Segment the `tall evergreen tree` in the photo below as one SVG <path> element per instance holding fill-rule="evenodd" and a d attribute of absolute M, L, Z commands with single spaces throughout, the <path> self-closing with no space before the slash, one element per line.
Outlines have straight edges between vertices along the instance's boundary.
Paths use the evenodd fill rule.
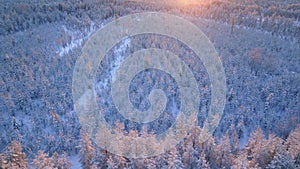
<path fill-rule="evenodd" d="M 70 161 L 68 160 L 67 155 L 68 154 L 64 153 L 60 156 L 57 152 L 55 152 L 52 157 L 53 161 L 53 164 L 54 168 L 61 169 L 67 169 L 71 167 L 72 165 Z"/>
<path fill-rule="evenodd" d="M 7 152 L 1 155 L 0 153 L 0 168 L 7 169 L 12 169 L 10 168 L 19 169 L 24 169 L 28 168 L 28 162 L 26 156 L 26 155 L 23 151 L 22 153 L 22 148 L 21 144 L 17 141 L 12 141 L 8 148 Z"/>
<path fill-rule="evenodd" d="M 38 154 L 34 160 L 33 159 L 33 164 L 35 165 L 37 169 L 50 169 L 54 168 L 53 162 L 53 158 L 49 157 L 48 158 L 48 154 L 43 152 L 44 151 L 40 150 L 39 149 Z"/>
<path fill-rule="evenodd" d="M 168 150 L 170 151 L 166 154 L 167 168 L 170 169 L 178 169 L 183 168 L 183 165 L 179 154 L 178 153 L 177 149 L 174 147 L 175 148 L 171 148 L 171 150 Z"/>
<path fill-rule="evenodd" d="M 248 156 L 247 158 L 248 158 L 251 165 L 249 166 L 253 167 L 258 163 L 260 167 L 267 167 L 265 166 L 269 163 L 270 157 L 270 152 L 268 148 L 268 142 L 265 137 L 261 129 L 259 128 L 258 127 L 250 136 L 250 138 L 247 144 L 246 145 L 246 152 Z"/>
<path fill-rule="evenodd" d="M 114 160 L 112 155 L 110 154 L 108 158 L 107 159 L 107 163 L 106 161 L 107 165 L 107 169 L 117 169 L 118 167 L 116 163 L 115 164 L 115 160 Z"/>
<path fill-rule="evenodd" d="M 300 126 L 293 131 L 291 133 L 287 139 L 285 144 L 286 148 L 291 155 L 295 158 L 299 155 L 300 147 Z"/>
<path fill-rule="evenodd" d="M 210 165 L 208 161 L 206 160 L 206 156 L 204 152 L 202 152 L 199 158 L 196 162 L 197 164 L 196 168 L 205 169 L 210 169 Z"/>
<path fill-rule="evenodd" d="M 92 165 L 92 161 L 94 156 L 94 151 L 95 151 L 92 145 L 91 141 L 88 136 L 87 134 L 82 131 L 81 134 L 80 152 L 80 161 L 84 169 L 90 169 Z"/>
<path fill-rule="evenodd" d="M 232 156 L 230 142 L 228 133 L 226 133 L 221 139 L 220 143 L 217 145 L 216 146 L 214 151 L 216 162 L 219 168 L 220 167 L 225 167 L 229 168 L 232 164 Z"/>

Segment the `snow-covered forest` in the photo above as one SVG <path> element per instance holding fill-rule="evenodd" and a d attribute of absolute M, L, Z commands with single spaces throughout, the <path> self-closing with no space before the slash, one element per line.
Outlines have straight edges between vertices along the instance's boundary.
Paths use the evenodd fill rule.
<path fill-rule="evenodd" d="M 279 169 L 277 168 L 293 169 L 299 167 L 300 159 L 299 153 L 300 151 L 300 127 L 293 131 L 286 140 L 271 134 L 266 138 L 261 129 L 259 128 L 252 133 L 244 148 L 240 148 L 236 142 L 231 142 L 229 137 L 233 137 L 238 141 L 238 134 L 234 132 L 234 128 L 229 129 L 217 144 L 213 136 L 203 143 L 199 143 L 199 138 L 200 132 L 205 132 L 197 125 L 195 125 L 184 140 L 174 148 L 160 155 L 148 158 L 130 159 L 112 154 L 94 145 L 86 134 L 82 133 L 79 147 L 79 156 L 74 158 L 80 162 L 81 166 L 73 166 L 73 168 L 81 167 L 84 168 L 107 168 L 111 169 L 124 168 L 173 168 L 199 168 L 203 169 L 216 168 L 231 168 L 236 169 L 247 168 L 258 168 Z M 28 168 L 36 168 L 40 169 L 49 168 L 70 168 L 72 163 L 65 152 L 60 155 L 56 152 L 51 156 L 47 153 L 40 150 L 33 159 L 27 159 L 26 155 L 23 151 L 20 142 L 13 141 L 7 148 L 4 153 L 0 154 L 1 163 L 0 164 L 2 168 Z"/>
<path fill-rule="evenodd" d="M 39 169 L 50 168 L 179 168 L 222 168 L 245 169 L 251 168 L 286 169 L 300 169 L 300 2 L 296 0 L 174 0 L 149 0 L 57 0 L 49 1 L 3 0 L 0 4 L 0 151 L 0 168 L 35 168 Z M 131 122 L 115 111 L 110 94 L 111 81 L 113 69 L 122 63 L 122 59 L 141 49 L 155 48 L 167 50 L 178 54 L 183 61 L 193 63 L 190 67 L 194 68 L 201 98 L 198 115 L 191 129 L 185 133 L 186 137 L 175 147 L 157 156 L 135 159 L 117 155 L 96 144 L 82 128 L 72 98 L 72 79 L 76 61 L 80 56 L 84 45 L 90 37 L 107 24 L 126 15 L 149 11 L 166 13 L 182 17 L 197 26 L 213 44 L 223 65 L 226 78 L 226 101 L 224 111 L 217 129 L 204 143 L 199 136 L 208 135 L 203 128 L 205 119 L 209 110 L 211 95 L 210 79 L 202 62 L 196 59 L 192 50 L 178 40 L 159 35 L 149 34 L 130 37 L 119 42 L 105 55 L 106 60 L 99 66 L 95 80 L 98 107 L 109 125 L 126 136 L 137 138 L 145 136 L 152 137 L 167 130 L 178 117 L 176 104 L 180 102 L 177 92 L 176 82 L 168 75 L 150 70 L 138 74 L 132 81 L 128 92 L 133 104 L 140 109 L 147 109 L 147 102 L 143 99 L 148 92 L 138 92 L 152 83 L 172 89 L 176 93 L 167 96 L 175 100 L 167 103 L 166 114 L 159 120 L 143 125 Z M 160 144 L 153 140 L 153 147 L 160 148 Z M 151 79 L 151 83 L 146 83 L 143 77 Z M 122 146 L 114 148 L 123 150 Z"/>

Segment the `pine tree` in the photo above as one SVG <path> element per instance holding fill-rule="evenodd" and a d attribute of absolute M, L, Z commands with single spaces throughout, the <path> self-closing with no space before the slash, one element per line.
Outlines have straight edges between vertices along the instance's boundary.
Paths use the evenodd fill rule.
<path fill-rule="evenodd" d="M 253 167 L 258 163 L 260 167 L 266 167 L 266 166 L 270 161 L 270 152 L 268 148 L 268 142 L 263 134 L 261 129 L 259 128 L 258 127 L 251 135 L 248 143 L 246 146 L 246 153 L 247 153 L 250 164 L 251 164 L 250 167 Z"/>
<path fill-rule="evenodd" d="M 239 140 L 240 142 L 239 137 L 237 130 L 237 127 L 233 124 L 235 123 L 231 123 L 230 128 L 228 133 L 230 136 L 231 144 L 233 145 L 233 149 L 232 153 L 237 153 L 239 150 Z"/>
<path fill-rule="evenodd" d="M 71 167 L 72 165 L 70 161 L 68 159 L 66 154 L 64 153 L 60 156 L 59 154 L 55 152 L 52 157 L 53 161 L 52 160 L 54 168 L 61 169 L 66 169 Z"/>
<path fill-rule="evenodd" d="M 195 114 L 193 113 L 190 118 L 192 119 L 189 119 L 190 123 L 192 123 L 191 127 L 188 134 L 186 138 L 187 138 L 188 142 L 191 142 L 193 147 L 196 148 L 194 147 L 198 144 L 199 140 L 199 137 L 201 133 L 202 130 L 201 129 L 199 125 L 198 126 L 197 114 Z"/>
<path fill-rule="evenodd" d="M 94 154 L 94 149 L 92 145 L 91 141 L 85 132 L 81 132 L 81 136 L 80 151 L 80 161 L 84 169 L 90 169 L 92 165 L 92 161 Z"/>
<path fill-rule="evenodd" d="M 41 150 L 40 151 L 39 149 L 38 154 L 34 160 L 33 159 L 33 164 L 35 165 L 37 169 L 52 169 L 54 167 L 53 164 L 53 159 L 47 156 L 49 155 L 45 153 Z"/>
<path fill-rule="evenodd" d="M 232 156 L 230 142 L 228 133 L 226 133 L 221 139 L 221 140 L 219 144 L 215 146 L 215 151 L 214 151 L 216 162 L 220 168 L 223 167 L 229 168 L 232 164 Z"/>
<path fill-rule="evenodd" d="M 175 148 L 171 148 L 167 154 L 166 158 L 167 162 L 167 168 L 170 169 L 176 169 L 183 168 L 183 165 L 180 157 L 176 148 L 174 147 Z"/>
<path fill-rule="evenodd" d="M 262 65 L 262 61 L 263 49 L 259 48 L 255 48 L 253 49 L 249 52 L 250 61 L 251 71 L 252 72 L 256 73 L 255 74 L 256 76 L 258 72 Z"/>
<path fill-rule="evenodd" d="M 189 120 L 191 124 L 191 125 L 188 132 L 186 137 L 183 142 L 181 147 L 182 153 L 182 160 L 185 168 L 195 168 L 197 164 L 198 157 L 200 156 L 199 151 L 200 150 L 199 143 L 199 138 L 201 131 L 201 129 L 199 125 L 198 126 L 197 114 L 195 114 L 193 113 L 190 118 Z"/>
<path fill-rule="evenodd" d="M 157 156 L 156 156 L 154 160 L 154 162 L 158 169 L 159 168 L 166 168 L 166 164 L 165 160 L 166 162 L 165 158 L 165 154 L 161 154 Z"/>
<path fill-rule="evenodd" d="M 120 122 L 120 120 L 118 120 L 116 121 L 115 130 L 120 133 L 125 134 L 125 128 L 124 123 Z"/>
<path fill-rule="evenodd" d="M 241 154 L 236 155 L 234 159 L 233 160 L 233 164 L 232 168 L 235 169 L 240 169 L 249 168 L 249 160 L 247 158 L 247 153 L 243 152 L 239 153 Z"/>
<path fill-rule="evenodd" d="M 9 144 L 7 153 L 0 155 L 0 167 L 6 169 L 6 168 L 8 169 L 12 168 L 19 169 L 17 168 L 23 169 L 28 168 L 28 164 L 26 156 L 24 152 L 22 152 L 22 147 L 20 143 L 16 141 L 12 141 L 10 145 Z"/>
<path fill-rule="evenodd" d="M 195 168 L 197 159 L 200 154 L 199 153 L 196 149 L 195 144 L 194 146 L 192 141 L 187 139 L 184 144 L 185 144 L 183 148 L 183 153 L 182 158 L 183 164 L 185 168 Z"/>
<path fill-rule="evenodd" d="M 196 163 L 197 163 L 197 168 L 204 169 L 210 169 L 210 165 L 208 161 L 206 160 L 206 156 L 204 152 L 202 152 L 199 158 Z"/>
<path fill-rule="evenodd" d="M 234 29 L 235 23 L 235 16 L 232 16 L 230 21 L 231 25 L 231 34 L 232 34 Z"/>
<path fill-rule="evenodd" d="M 1 152 L 0 157 L 0 168 L 6 169 L 7 167 L 8 169 L 8 162 L 4 153 L 3 155 Z"/>
<path fill-rule="evenodd" d="M 284 144 L 284 140 L 280 138 L 275 136 L 274 134 L 270 134 L 268 139 L 267 142 L 268 145 L 267 146 L 269 150 L 270 155 L 273 156 L 277 153 L 276 152 L 282 151 L 284 149 L 283 142 Z"/>
<path fill-rule="evenodd" d="M 232 168 L 235 169 L 260 169 L 260 166 L 259 168 L 257 163 L 255 163 L 253 165 L 253 161 L 249 160 L 248 157 L 248 153 L 245 151 L 243 151 L 235 157 L 233 159 L 233 164 Z"/>
<path fill-rule="evenodd" d="M 146 158 L 145 161 L 145 167 L 148 169 L 154 169 L 158 168 L 157 163 L 156 165 L 155 157 L 148 157 L 150 158 Z"/>
<path fill-rule="evenodd" d="M 123 156 L 115 156 L 115 159 L 114 160 L 117 167 L 118 168 L 126 168 L 128 164 L 127 163 L 126 157 L 125 159 Z"/>
<path fill-rule="evenodd" d="M 184 148 L 183 151 L 182 156 L 182 160 L 184 167 L 189 168 L 190 168 L 190 164 L 191 158 L 189 153 L 187 149 Z"/>
<path fill-rule="evenodd" d="M 52 157 L 52 162 L 54 165 L 55 168 L 58 164 L 60 160 L 60 157 L 58 153 L 56 152 L 55 152 Z M 58 168 L 58 167 L 57 166 L 57 168 Z"/>
<path fill-rule="evenodd" d="M 106 162 L 108 157 L 108 152 L 106 155 L 105 152 L 103 149 L 99 148 L 97 148 L 96 150 L 95 148 L 94 157 L 93 155 L 94 160 L 93 161 L 93 165 L 99 168 L 104 168 L 106 166 Z"/>
<path fill-rule="evenodd" d="M 295 164 L 297 165 L 298 169 L 300 169 L 300 149 L 298 152 L 298 155 L 295 159 Z"/>
<path fill-rule="evenodd" d="M 269 139 L 267 140 L 263 134 L 261 129 L 259 127 L 258 129 L 254 131 L 251 135 L 249 140 L 246 146 L 245 150 L 240 151 L 240 153 L 233 158 L 233 168 L 239 169 L 240 168 L 266 168 L 271 162 L 274 156 L 277 152 L 281 152 L 283 150 L 282 146 L 283 140 L 279 138 L 272 134 L 269 135 Z"/>
<path fill-rule="evenodd" d="M 113 158 L 111 154 L 110 154 L 108 158 L 106 164 L 107 162 L 107 169 L 117 169 L 118 168 L 117 164 L 116 164 L 114 159 Z"/>
<path fill-rule="evenodd" d="M 208 136 L 208 139 L 204 142 L 199 145 L 200 149 L 205 152 L 206 157 L 210 162 L 212 165 L 212 159 L 214 159 L 214 153 L 215 145 L 216 147 L 215 141 L 213 136 Z M 200 132 L 205 132 L 202 128 L 202 131 Z"/>
<path fill-rule="evenodd" d="M 285 144 L 286 148 L 291 155 L 295 158 L 297 157 L 300 150 L 300 126 L 294 130 L 289 136 L 287 139 Z"/>

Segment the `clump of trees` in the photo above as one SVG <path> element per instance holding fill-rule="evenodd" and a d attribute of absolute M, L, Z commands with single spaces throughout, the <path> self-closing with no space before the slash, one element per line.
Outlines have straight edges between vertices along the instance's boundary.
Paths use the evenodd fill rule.
<path fill-rule="evenodd" d="M 158 156 L 142 159 L 130 159 L 112 154 L 104 150 L 95 147 L 84 133 L 82 135 L 80 160 L 84 168 L 165 168 L 203 168 L 207 169 L 212 168 L 232 168 L 236 169 L 245 168 L 293 168 L 300 167 L 299 159 L 300 153 L 300 126 L 293 131 L 292 131 L 287 139 L 283 139 L 271 134 L 267 137 L 264 135 L 263 131 L 259 128 L 253 131 L 247 143 L 244 148 L 239 147 L 236 143 L 231 141 L 228 132 L 218 141 L 213 137 L 211 136 L 204 142 L 199 142 L 201 132 L 206 132 L 197 125 L 196 125 L 187 133 L 187 137 L 175 147 Z M 235 142 L 239 142 L 238 137 Z M 234 135 L 230 137 L 236 137 Z"/>
<path fill-rule="evenodd" d="M 91 20 L 102 19 L 106 19 L 114 17 L 122 16 L 131 12 L 153 11 L 168 12 L 206 18 L 231 23 L 232 21 L 232 16 L 234 16 L 236 25 L 243 25 L 249 27 L 266 30 L 273 33 L 277 33 L 281 35 L 288 35 L 297 37 L 299 40 L 299 14 L 300 10 L 298 2 L 277 3 L 279 2 L 274 0 L 262 1 L 235 1 L 213 0 L 203 2 L 193 3 L 189 5 L 179 6 L 172 1 L 159 1 L 155 0 L 149 1 L 135 1 L 131 0 L 121 1 L 110 1 L 104 0 L 100 1 L 88 0 L 84 2 L 77 1 L 75 2 L 64 2 L 49 4 L 50 3 L 24 4 L 20 4 L 12 2 L 4 3 L 0 8 L 1 11 L 7 11 L 0 14 L 0 23 L 5 23 L 0 28 L 0 35 L 6 35 L 35 27 L 42 24 L 59 22 L 64 21 L 73 28 L 74 25 L 80 29 L 84 29 L 87 25 L 88 28 Z"/>
<path fill-rule="evenodd" d="M 87 135 L 81 131 L 80 154 L 80 162 L 83 169 L 106 168 L 116 169 L 119 168 L 181 168 L 201 168 L 205 169 L 216 168 L 231 168 L 235 169 L 248 168 L 261 168 L 276 169 L 281 168 L 292 169 L 300 167 L 300 126 L 291 132 L 287 139 L 283 139 L 271 134 L 267 137 L 264 135 L 263 131 L 259 128 L 253 131 L 245 147 L 241 148 L 231 141 L 227 132 L 218 142 L 214 137 L 210 136 L 205 142 L 200 142 L 199 134 L 206 131 L 195 125 L 187 134 L 186 138 L 175 147 L 158 156 L 141 159 L 130 159 L 112 154 L 94 145 Z M 54 153 L 51 157 L 46 153 L 40 150 L 33 160 L 28 160 L 25 154 L 22 150 L 21 144 L 17 141 L 12 141 L 7 150 L 0 154 L 0 168 L 6 169 L 11 168 L 33 168 L 38 169 L 51 168 L 63 169 L 70 168 L 71 164 L 65 153 L 61 155 Z"/>
<path fill-rule="evenodd" d="M 23 168 L 28 166 L 28 161 L 26 155 L 22 150 L 22 148 L 21 144 L 17 141 L 12 141 L 10 145 L 7 148 L 6 152 L 0 154 L 0 168 L 8 169 L 9 168 Z"/>
<path fill-rule="evenodd" d="M 257 75 L 263 73 L 274 73 L 275 71 L 276 60 L 273 56 L 268 53 L 262 48 L 255 48 L 251 50 L 250 50 L 248 54 L 250 62 L 249 60 L 249 63 L 251 68 L 251 72 L 254 72 L 256 76 Z"/>
<path fill-rule="evenodd" d="M 61 155 L 55 152 L 50 158 L 48 154 L 49 153 L 46 153 L 41 150 L 39 150 L 35 158 L 30 162 L 26 155 L 23 151 L 23 149 L 20 142 L 18 141 L 12 141 L 10 145 L 6 148 L 8 149 L 2 153 L 0 153 L 0 168 L 3 169 L 25 169 L 29 168 L 36 169 L 66 169 L 71 167 L 71 162 L 69 161 L 66 152 Z"/>

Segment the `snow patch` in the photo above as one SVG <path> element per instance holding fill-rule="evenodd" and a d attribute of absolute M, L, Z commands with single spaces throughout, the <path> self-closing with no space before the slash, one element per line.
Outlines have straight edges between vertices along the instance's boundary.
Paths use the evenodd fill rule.
<path fill-rule="evenodd" d="M 249 137 L 249 131 L 245 126 L 244 129 L 242 137 L 240 139 L 239 143 L 239 147 L 240 149 L 244 149 L 246 144 L 248 143 Z"/>
<path fill-rule="evenodd" d="M 115 77 L 116 71 L 120 66 L 124 60 L 125 58 L 121 56 L 125 53 L 125 52 L 128 47 L 130 46 L 131 40 L 130 38 L 126 38 L 122 44 L 114 51 L 114 54 L 117 56 L 113 66 L 112 66 L 113 68 L 111 72 L 112 80 L 113 83 L 115 81 Z"/>
<path fill-rule="evenodd" d="M 294 21 L 294 26 L 299 27 L 300 27 L 300 21 L 298 20 L 296 21 Z"/>
<path fill-rule="evenodd" d="M 69 30 L 65 27 L 67 26 L 62 26 L 63 29 L 66 34 L 71 35 L 71 42 L 70 42 L 65 46 L 60 47 L 59 51 L 55 52 L 61 57 L 67 54 L 74 49 L 80 46 L 82 46 L 83 42 L 91 36 L 97 30 L 103 28 L 105 24 L 104 23 L 108 22 L 106 21 L 102 22 L 99 26 L 96 26 L 94 22 L 92 21 L 91 20 L 90 26 L 85 29 L 84 32 L 79 31 L 75 31 Z"/>
<path fill-rule="evenodd" d="M 65 55 L 66 54 L 67 54 L 72 50 L 76 48 L 77 48 L 77 47 L 82 45 L 83 39 L 80 39 L 73 41 L 65 47 L 62 47 L 59 52 L 59 56 L 61 57 Z"/>
<path fill-rule="evenodd" d="M 79 161 L 80 157 L 79 159 L 79 155 L 75 155 L 77 156 L 70 156 L 69 159 L 71 163 L 72 164 L 71 169 L 82 169 L 82 166 L 80 162 Z"/>

